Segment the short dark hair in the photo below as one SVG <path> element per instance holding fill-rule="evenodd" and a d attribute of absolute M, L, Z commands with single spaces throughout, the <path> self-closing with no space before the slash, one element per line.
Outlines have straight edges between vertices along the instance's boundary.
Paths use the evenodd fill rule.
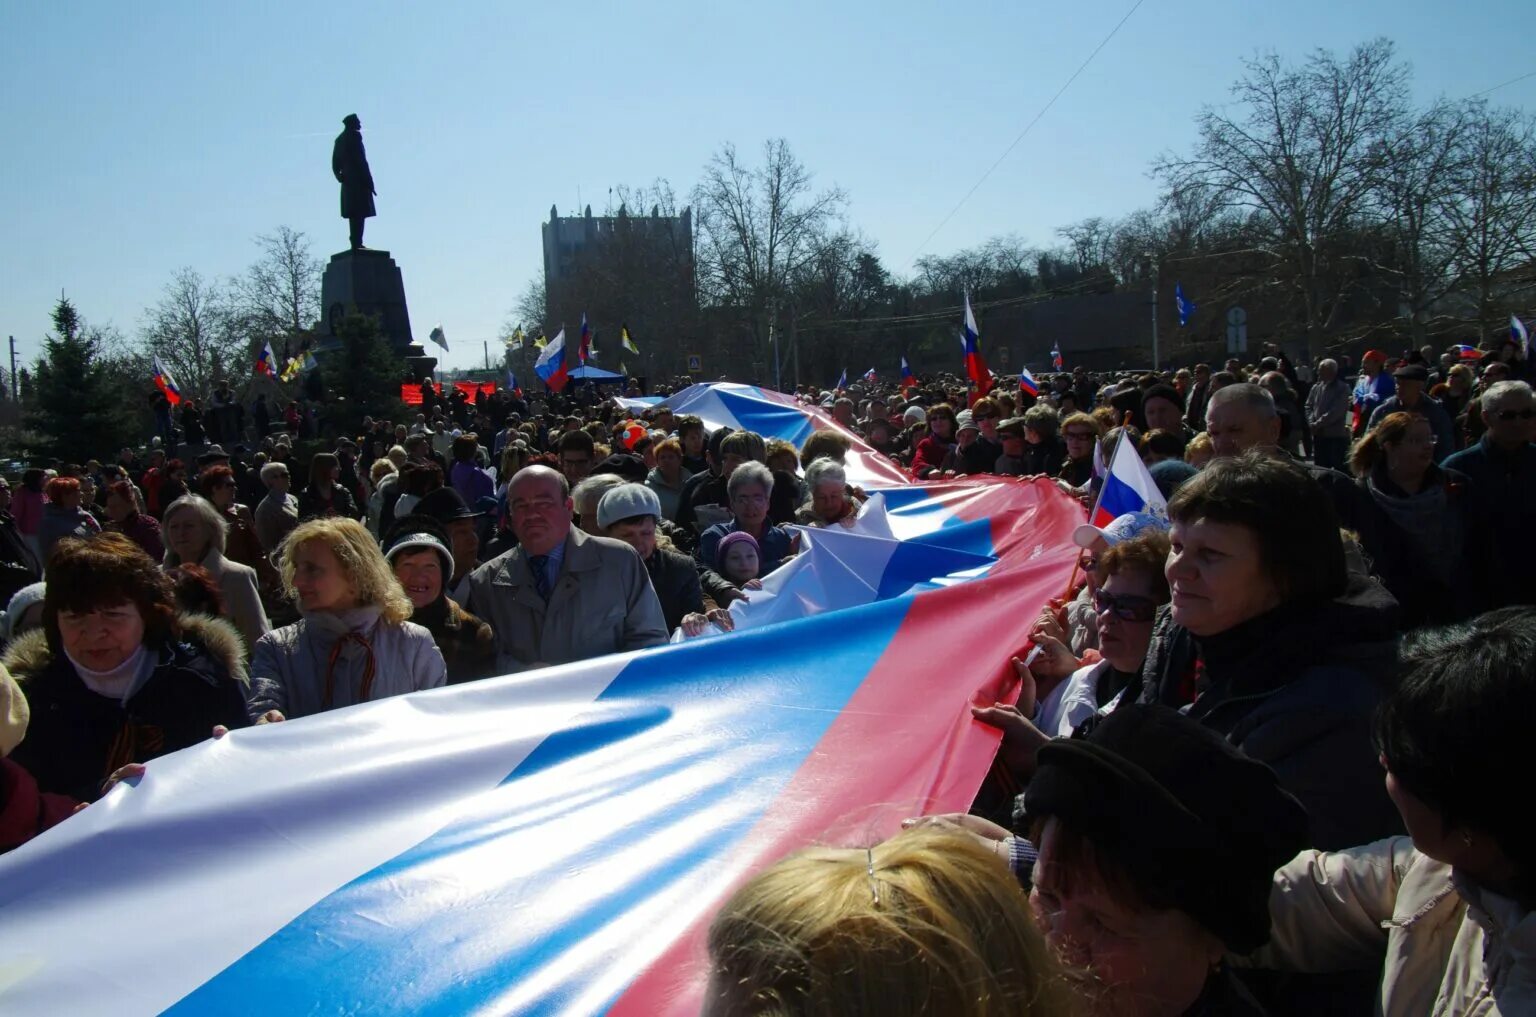
<path fill-rule="evenodd" d="M 1272 579 L 1283 602 L 1321 603 L 1343 594 L 1348 582 L 1345 554 L 1334 504 L 1326 492 L 1300 465 L 1253 448 L 1240 456 L 1219 458 L 1181 486 L 1168 505 L 1168 516 L 1175 523 L 1191 523 L 1200 519 L 1244 526 L 1255 535 L 1265 571 Z"/>
<path fill-rule="evenodd" d="M 702 432 L 704 428 L 704 424 L 701 418 L 692 414 L 687 414 L 676 417 L 674 422 L 677 436 L 680 439 L 684 438 L 688 433 L 696 429 Z"/>
<path fill-rule="evenodd" d="M 562 454 L 569 452 L 585 452 L 589 457 L 595 454 L 595 442 L 592 436 L 585 431 L 579 429 L 563 433 L 556 442 L 556 451 Z"/>
<path fill-rule="evenodd" d="M 129 602 L 137 608 L 144 623 L 144 644 L 153 647 L 179 634 L 171 580 L 138 544 L 120 533 L 103 533 L 87 539 L 67 538 L 60 540 L 51 554 L 45 571 L 46 591 L 42 621 L 50 646 L 56 654 L 63 654 L 57 618 L 60 611 L 84 613 Z"/>
<path fill-rule="evenodd" d="M 1439 813 L 1446 828 L 1460 826 L 1491 835 L 1517 867 L 1522 891 L 1530 894 L 1536 874 L 1536 825 L 1526 805 L 1498 775 L 1518 775 L 1525 765 L 1529 718 L 1536 714 L 1536 608 L 1512 607 L 1489 612 L 1466 622 L 1408 633 L 1402 645 L 1400 680 L 1385 695 L 1377 711 L 1373 731 L 1375 746 L 1400 785 Z"/>

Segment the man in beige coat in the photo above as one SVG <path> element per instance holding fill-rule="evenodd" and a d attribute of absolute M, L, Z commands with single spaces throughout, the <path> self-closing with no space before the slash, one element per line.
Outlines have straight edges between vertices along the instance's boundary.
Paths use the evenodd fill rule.
<path fill-rule="evenodd" d="M 561 474 L 547 467 L 531 466 L 514 475 L 508 491 L 509 513 L 520 546 L 480 566 L 470 576 L 469 610 L 489 623 L 495 633 L 498 669 L 504 673 L 664 644 L 667 636 L 663 612 L 641 559 L 631 546 L 608 538 L 589 536 L 572 526 L 569 484 Z"/>

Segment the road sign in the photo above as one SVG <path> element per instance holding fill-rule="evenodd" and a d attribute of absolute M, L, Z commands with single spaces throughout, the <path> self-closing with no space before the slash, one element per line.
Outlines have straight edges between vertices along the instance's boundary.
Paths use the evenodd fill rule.
<path fill-rule="evenodd" d="M 687 371 L 692 374 L 702 373 L 702 357 L 698 354 L 689 354 L 687 357 Z"/>
<path fill-rule="evenodd" d="M 1242 307 L 1233 306 L 1227 313 L 1227 354 L 1247 353 L 1247 313 Z"/>

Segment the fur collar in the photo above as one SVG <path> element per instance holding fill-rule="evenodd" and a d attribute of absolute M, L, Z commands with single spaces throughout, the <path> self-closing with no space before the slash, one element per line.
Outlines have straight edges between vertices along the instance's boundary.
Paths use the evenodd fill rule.
<path fill-rule="evenodd" d="M 180 655 L 180 644 L 191 644 L 205 650 L 220 663 L 231 677 L 242 684 L 248 683 L 247 654 L 242 639 L 233 625 L 224 619 L 201 615 L 181 614 L 177 616 L 183 633 L 176 643 L 162 649 L 160 653 L 161 665 Z M 0 663 L 20 682 L 44 672 L 53 662 L 53 655 L 44 630 L 34 629 L 18 637 L 7 645 Z"/>

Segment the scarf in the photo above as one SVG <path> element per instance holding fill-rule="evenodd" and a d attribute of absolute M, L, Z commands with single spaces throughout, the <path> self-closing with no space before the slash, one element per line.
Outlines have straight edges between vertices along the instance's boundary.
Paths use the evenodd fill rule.
<path fill-rule="evenodd" d="M 309 626 L 323 638 L 328 635 L 334 640 L 327 654 L 322 696 L 323 709 L 333 708 L 338 667 L 348 646 L 355 645 L 362 649 L 362 669 L 354 702 L 359 703 L 369 701 L 377 667 L 374 651 L 366 633 L 371 632 L 381 613 L 381 609 L 376 606 L 366 606 L 338 612 L 321 611 L 303 614 Z"/>
<path fill-rule="evenodd" d="M 96 671 L 86 667 L 66 652 L 65 655 L 85 686 L 96 694 L 123 702 L 140 686 L 141 669 L 147 677 L 148 668 L 143 667 L 149 657 L 148 649 L 141 643 L 134 652 L 115 668 L 105 671 Z"/>
<path fill-rule="evenodd" d="M 1443 582 L 1451 580 L 1462 553 L 1463 533 L 1458 518 L 1450 509 L 1446 488 L 1437 471 L 1432 469 L 1425 481 L 1425 486 L 1418 494 L 1408 495 L 1389 480 L 1383 468 L 1377 468 L 1368 480 L 1368 489 L 1374 501 L 1394 524 L 1403 532 L 1434 576 Z"/>

